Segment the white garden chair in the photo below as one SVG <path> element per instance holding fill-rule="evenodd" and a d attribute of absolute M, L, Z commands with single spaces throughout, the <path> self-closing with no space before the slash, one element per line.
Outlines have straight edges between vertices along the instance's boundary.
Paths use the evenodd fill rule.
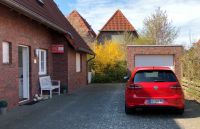
<path fill-rule="evenodd" d="M 51 80 L 50 76 L 43 76 L 45 77 L 41 77 L 39 78 L 41 91 L 41 97 L 43 95 L 43 91 L 50 91 L 50 98 L 52 98 L 52 94 L 54 89 L 58 89 L 58 92 L 54 92 L 54 93 L 58 93 L 60 96 L 60 81 L 56 80 Z"/>

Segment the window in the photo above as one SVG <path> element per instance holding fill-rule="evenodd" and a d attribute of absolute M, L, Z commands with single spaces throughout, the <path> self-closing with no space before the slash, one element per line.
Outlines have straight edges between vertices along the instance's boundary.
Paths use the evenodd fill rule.
<path fill-rule="evenodd" d="M 121 34 L 114 34 L 111 36 L 112 40 L 113 41 L 117 42 L 121 44 L 124 42 L 124 36 Z"/>
<path fill-rule="evenodd" d="M 76 72 L 81 72 L 81 54 L 80 53 L 76 53 Z"/>
<path fill-rule="evenodd" d="M 168 70 L 155 70 L 153 71 L 141 71 L 137 72 L 134 78 L 134 83 L 147 82 L 177 82 L 177 81 L 176 77 L 172 71 Z"/>
<path fill-rule="evenodd" d="M 39 52 L 37 52 L 39 59 L 39 75 L 43 75 L 47 74 L 47 54 L 46 50 L 38 49 L 37 51 Z"/>
<path fill-rule="evenodd" d="M 2 45 L 2 62 L 5 64 L 9 64 L 10 62 L 10 54 L 11 56 L 10 49 L 10 43 L 6 42 L 3 42 Z"/>

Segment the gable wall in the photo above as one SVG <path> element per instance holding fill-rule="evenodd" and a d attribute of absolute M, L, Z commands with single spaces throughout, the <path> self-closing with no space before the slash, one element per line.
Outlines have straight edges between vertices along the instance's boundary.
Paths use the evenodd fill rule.
<path fill-rule="evenodd" d="M 97 39 L 99 43 L 102 43 L 106 40 L 111 40 L 112 39 L 112 35 L 121 34 L 123 35 L 125 32 L 109 31 L 104 31 L 100 32 L 100 33 L 97 38 Z M 137 35 L 134 31 L 133 33 L 135 36 L 136 38 L 137 36 Z"/>
<path fill-rule="evenodd" d="M 19 86 L 18 63 L 18 46 L 20 45 L 24 45 L 29 47 L 30 55 L 30 61 L 30 95 L 31 99 L 39 90 L 39 77 L 38 73 L 39 69 L 38 58 L 35 53 L 36 48 L 37 49 L 43 49 L 47 50 L 48 54 L 48 61 L 47 65 L 48 72 L 47 74 L 52 76 L 53 74 L 53 70 L 52 55 L 50 51 L 51 45 L 53 42 L 52 35 L 56 34 L 55 33 L 55 32 L 40 24 L 12 10 L 11 10 L 3 5 L 0 4 L 0 59 L 0 100 L 4 99 L 8 101 L 9 105 L 9 108 L 11 108 L 17 105 L 18 105 L 19 99 Z M 2 64 L 2 43 L 3 41 L 7 41 L 7 42 L 11 43 L 12 63 L 10 64 Z M 33 61 L 36 60 L 36 63 Z"/>

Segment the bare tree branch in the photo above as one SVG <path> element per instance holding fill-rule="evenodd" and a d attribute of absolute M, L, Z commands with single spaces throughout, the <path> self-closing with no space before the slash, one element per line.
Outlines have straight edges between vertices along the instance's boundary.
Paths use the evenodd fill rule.
<path fill-rule="evenodd" d="M 174 40 L 177 36 L 178 34 L 178 30 L 172 25 L 172 21 L 168 21 L 168 17 L 166 11 L 163 11 L 159 8 L 158 7 L 155 11 L 155 13 L 148 17 L 144 20 L 144 29 L 143 31 L 144 37 L 151 39 L 152 43 L 149 44 L 163 45 L 172 44 Z"/>

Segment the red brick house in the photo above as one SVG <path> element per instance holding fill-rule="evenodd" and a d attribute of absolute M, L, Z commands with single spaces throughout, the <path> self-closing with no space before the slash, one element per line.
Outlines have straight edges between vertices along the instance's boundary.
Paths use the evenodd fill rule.
<path fill-rule="evenodd" d="M 87 43 L 89 46 L 96 38 L 96 34 L 92 28 L 86 20 L 75 10 L 73 10 L 67 17 L 68 20 L 71 24 Z"/>
<path fill-rule="evenodd" d="M 100 32 L 97 37 L 98 42 L 102 43 L 103 42 L 106 40 L 114 40 L 119 41 L 124 38 L 123 37 L 123 36 L 125 32 L 129 32 L 128 33 L 133 35 L 134 37 L 138 37 L 138 34 L 136 30 L 133 26 L 123 14 L 120 10 L 117 10 L 114 14 L 107 22 L 102 28 L 100 31 Z"/>
<path fill-rule="evenodd" d="M 39 76 L 51 75 L 52 79 L 61 80 L 61 85 L 68 87 L 68 91 L 70 92 L 77 88 L 78 88 L 87 84 L 87 63 L 86 54 L 93 54 L 92 50 L 88 46 L 63 15 L 53 0 L 0 0 L 0 62 L 0 100 L 7 100 L 10 108 L 14 107 L 22 102 L 26 102 L 32 99 L 34 95 L 38 93 L 39 89 Z"/>

